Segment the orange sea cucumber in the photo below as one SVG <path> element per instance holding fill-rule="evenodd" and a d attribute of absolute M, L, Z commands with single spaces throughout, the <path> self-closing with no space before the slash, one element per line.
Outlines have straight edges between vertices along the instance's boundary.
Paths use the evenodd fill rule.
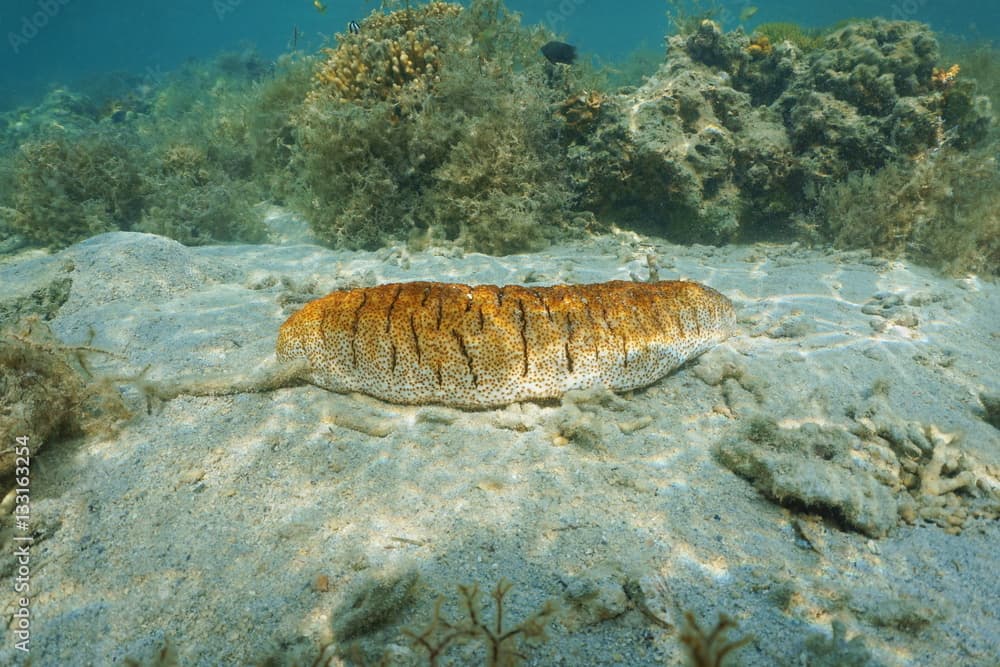
<path fill-rule="evenodd" d="M 699 283 L 676 281 L 649 283 L 614 281 L 599 284 L 538 287 L 449 284 L 433 282 L 398 283 L 337 291 L 309 303 L 286 320 L 279 332 L 276 351 L 279 361 L 307 359 L 309 381 L 333 391 L 358 391 L 394 403 L 413 404 L 435 403 L 472 408 L 499 406 L 523 400 L 554 398 L 569 390 L 599 385 L 621 391 L 647 386 L 729 336 L 736 322 L 732 303 L 720 293 Z"/>

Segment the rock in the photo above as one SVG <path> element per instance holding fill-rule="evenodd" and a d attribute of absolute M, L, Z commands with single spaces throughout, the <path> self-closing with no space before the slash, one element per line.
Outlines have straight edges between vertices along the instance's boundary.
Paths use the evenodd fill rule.
<path fill-rule="evenodd" d="M 850 453 L 858 442 L 857 438 L 843 429 L 806 424 L 798 429 L 782 429 L 766 418 L 756 417 L 746 423 L 741 434 L 722 441 L 717 450 L 718 459 L 730 469 L 751 481 L 763 494 L 785 506 L 804 507 L 832 516 L 852 528 L 873 537 L 884 537 L 897 523 L 897 502 L 890 489 L 879 482 L 870 474 L 852 463 Z"/>

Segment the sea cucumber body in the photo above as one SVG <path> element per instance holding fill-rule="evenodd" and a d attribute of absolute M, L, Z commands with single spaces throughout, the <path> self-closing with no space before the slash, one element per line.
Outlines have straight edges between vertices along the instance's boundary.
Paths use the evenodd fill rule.
<path fill-rule="evenodd" d="M 337 291 L 305 305 L 281 326 L 277 343 L 278 360 L 307 359 L 310 382 L 334 391 L 358 391 L 391 402 L 410 404 L 436 403 L 471 408 L 498 406 L 522 400 L 555 398 L 570 390 L 601 384 L 617 392 L 649 385 L 730 335 L 736 322 L 732 303 L 717 291 L 697 283 L 677 281 L 646 283 L 614 281 L 599 284 L 538 287 L 449 284 L 433 282 L 400 283 Z"/>

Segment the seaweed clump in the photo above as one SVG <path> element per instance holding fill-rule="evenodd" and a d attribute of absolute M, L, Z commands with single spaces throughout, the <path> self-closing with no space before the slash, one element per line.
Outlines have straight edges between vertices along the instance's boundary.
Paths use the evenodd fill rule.
<path fill-rule="evenodd" d="M 583 207 L 621 225 L 639 226 L 677 241 L 715 242 L 817 234 L 845 245 L 865 245 L 866 239 L 854 239 L 807 217 L 822 200 L 824 190 L 858 176 L 892 167 L 912 178 L 924 162 L 936 165 L 935 175 L 946 181 L 949 168 L 936 157 L 952 150 L 961 157 L 986 145 L 995 118 L 989 101 L 960 68 L 941 63 L 937 41 L 927 25 L 906 21 L 865 20 L 814 33 L 772 25 L 750 37 L 739 30 L 726 33 L 713 20 L 703 19 L 668 39 L 667 60 L 639 89 L 605 97 L 601 115 L 582 130 L 568 126 L 564 135 L 571 169 Z M 951 218 L 959 224 L 975 227 L 973 244 L 987 250 L 956 253 L 938 247 L 928 248 L 927 257 L 941 251 L 957 266 L 994 266 L 989 247 L 995 216 L 962 214 Z M 950 164 L 967 179 L 975 172 L 974 161 L 956 157 Z M 902 243 L 914 245 L 938 243 L 914 231 Z"/>
<path fill-rule="evenodd" d="M 267 230 L 250 202 L 257 197 L 257 190 L 250 181 L 233 178 L 214 165 L 203 150 L 191 144 L 181 143 L 167 146 L 158 159 L 158 168 L 150 169 L 147 177 L 152 186 L 137 230 L 166 236 L 187 245 L 201 245 L 223 241 L 262 242 L 267 240 Z"/>
<path fill-rule="evenodd" d="M 562 233 L 573 196 L 560 157 L 563 151 L 556 138 L 559 126 L 550 109 L 561 93 L 549 86 L 537 49 L 546 36 L 525 28 L 495 0 L 477 0 L 468 7 L 438 2 L 384 14 L 376 12 L 361 22 L 361 33 L 338 35 L 338 44 L 317 67 L 313 86 L 297 115 L 293 164 L 302 188 L 296 200 L 317 237 L 334 246 L 371 249 L 393 242 L 452 242 L 465 249 L 500 254 L 539 248 Z"/>
<path fill-rule="evenodd" d="M 106 231 L 143 231 L 166 235 L 189 245 L 233 241 L 256 242 L 266 239 L 266 230 L 255 206 L 267 188 L 279 198 L 289 190 L 290 109 L 299 106 L 310 84 L 311 60 L 284 57 L 272 73 L 252 51 L 222 55 L 209 63 L 191 63 L 162 79 L 154 77 L 108 85 L 90 97 L 62 89 L 51 92 L 38 106 L 0 116 L 0 239 L 8 246 L 26 242 L 58 248 Z"/>
<path fill-rule="evenodd" d="M 12 231 L 20 234 L 30 241 L 49 246 L 63 247 L 98 233 L 119 229 L 129 229 L 141 210 L 145 188 L 139 167 L 139 157 L 128 137 L 116 132 L 87 132 L 75 137 L 68 131 L 34 139 L 23 143 L 15 158 L 13 212 L 8 222 Z"/>
<path fill-rule="evenodd" d="M 844 180 L 820 189 L 815 208 L 802 219 L 841 246 L 866 248 L 886 256 L 909 256 L 953 275 L 970 271 L 1000 277 L 1000 218 L 996 213 L 1000 208 L 1000 176 L 996 156 L 988 150 L 963 151 L 946 149 L 911 164 L 892 164 L 879 171 L 852 174 Z"/>
<path fill-rule="evenodd" d="M 30 455 L 34 455 L 44 444 L 54 440 L 108 427 L 115 421 L 129 416 L 120 396 L 109 383 L 89 379 L 84 356 L 97 350 L 62 345 L 53 336 L 46 325 L 35 317 L 27 317 L 18 325 L 0 332 L 0 439 L 5 443 L 13 443 L 18 436 L 27 436 Z M 0 477 L 8 475 L 15 467 L 14 448 L 0 449 Z"/>

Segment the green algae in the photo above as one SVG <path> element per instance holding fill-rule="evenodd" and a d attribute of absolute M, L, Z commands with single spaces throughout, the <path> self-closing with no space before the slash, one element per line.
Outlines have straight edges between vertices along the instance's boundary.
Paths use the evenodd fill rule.
<path fill-rule="evenodd" d="M 141 211 L 144 186 L 139 165 L 140 157 L 130 137 L 125 133 L 100 131 L 77 136 L 62 132 L 24 143 L 16 155 L 14 170 L 16 183 L 12 209 L 15 211 L 9 223 L 12 230 L 39 244 L 57 247 L 62 247 L 105 231 L 130 228 Z"/>
<path fill-rule="evenodd" d="M 816 207 L 806 219 L 819 227 L 839 246 L 870 249 L 880 254 L 893 257 L 907 256 L 955 275 L 971 271 L 990 276 L 1000 276 L 1000 221 L 995 214 L 1000 208 L 1000 174 L 997 170 L 993 144 L 970 152 L 947 147 L 919 161 L 907 164 L 891 164 L 879 171 L 851 174 L 846 180 L 821 188 Z"/>
<path fill-rule="evenodd" d="M 481 0 L 452 16 L 414 10 L 412 18 L 420 43 L 440 54 L 433 74 L 424 73 L 384 91 L 352 83 L 347 99 L 321 80 L 297 116 L 294 164 L 303 186 L 296 200 L 317 236 L 330 245 L 369 249 L 394 242 L 453 242 L 464 249 L 500 254 L 537 249 L 562 234 L 574 199 L 562 162 L 563 148 L 556 140 L 559 126 L 550 109 L 564 91 L 548 86 L 547 67 L 536 52 L 546 35 L 524 27 L 498 3 Z M 362 33 L 369 42 L 357 51 L 360 64 L 352 64 L 348 52 L 333 52 L 330 79 L 339 83 L 360 65 L 379 72 L 381 55 L 398 44 L 400 29 L 391 17 L 375 22 L 376 28 Z"/>
<path fill-rule="evenodd" d="M 756 26 L 753 31 L 754 33 L 768 38 L 771 44 L 778 44 L 785 41 L 789 42 L 802 51 L 812 51 L 822 46 L 824 38 L 833 29 L 813 28 L 790 22 L 768 22 Z"/>
<path fill-rule="evenodd" d="M 914 22 L 864 20 L 817 30 L 786 23 L 761 24 L 752 36 L 720 30 L 713 5 L 684 3 L 683 30 L 669 38 L 667 62 L 639 89 L 610 90 L 609 81 L 636 74 L 593 69 L 585 60 L 570 67 L 546 63 L 537 48 L 553 36 L 541 27 L 525 26 L 497 0 L 479 0 L 460 10 L 441 3 L 388 3 L 365 19 L 362 35 L 338 34 L 334 46 L 361 44 L 366 65 L 377 66 L 392 40 L 407 40 L 408 31 L 441 50 L 434 67 L 390 90 L 343 101 L 320 86 L 324 55 L 285 54 L 271 65 L 251 51 L 228 53 L 143 82 L 116 83 L 89 95 L 57 88 L 37 107 L 0 115 L 0 253 L 31 243 L 58 248 L 107 230 L 135 230 L 163 234 L 187 244 L 267 241 L 259 203 L 267 200 L 296 210 L 328 246 L 370 249 L 406 242 L 416 250 L 433 244 L 500 255 L 530 250 L 614 224 L 685 242 L 805 239 L 911 258 L 951 271 L 997 275 L 995 152 L 996 57 L 991 46 L 946 40 L 945 60 L 929 28 Z M 961 66 L 956 76 L 941 78 L 952 62 Z"/>

